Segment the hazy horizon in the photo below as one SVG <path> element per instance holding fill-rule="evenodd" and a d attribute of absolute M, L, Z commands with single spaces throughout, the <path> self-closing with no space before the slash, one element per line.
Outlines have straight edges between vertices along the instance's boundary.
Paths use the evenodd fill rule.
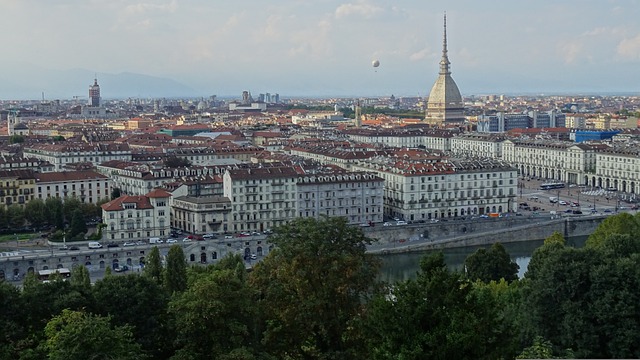
<path fill-rule="evenodd" d="M 431 3 L 400 0 L 391 5 L 380 0 L 370 0 L 306 2 L 283 0 L 276 3 L 248 0 L 240 4 L 229 2 L 158 0 L 136 1 L 108 0 L 37 2 L 33 0 L 3 1 L 3 23 L 8 30 L 0 36 L 6 53 L 0 60 L 0 98 L 39 98 L 43 91 L 48 99 L 85 96 L 96 74 L 105 98 L 176 96 L 234 96 L 247 89 L 254 94 L 270 92 L 286 96 L 320 97 L 325 96 L 427 96 L 437 76 L 442 52 L 443 16 L 446 10 L 448 45 L 452 75 L 463 95 L 474 94 L 640 93 L 640 0 L 515 2 L 503 0 L 484 2 L 458 0 L 435 6 Z M 134 80 L 121 79 L 123 74 L 136 75 Z M 370 65 L 374 59 L 381 63 L 377 69 Z"/>

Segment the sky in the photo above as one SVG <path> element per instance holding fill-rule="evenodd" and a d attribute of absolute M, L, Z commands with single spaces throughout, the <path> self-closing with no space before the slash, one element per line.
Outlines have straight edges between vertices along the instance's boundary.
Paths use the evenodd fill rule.
<path fill-rule="evenodd" d="M 270 92 L 290 96 L 426 96 L 437 78 L 442 51 L 443 17 L 446 11 L 448 44 L 452 75 L 463 95 L 539 93 L 630 93 L 640 95 L 640 0 L 472 0 L 428 1 L 406 0 L 268 0 L 180 0 L 0 0 L 3 29 L 1 33 L 0 82 L 33 67 L 57 71 L 83 69 L 98 74 L 134 73 L 175 80 L 205 95 L 239 95 L 244 89 L 254 94 Z M 84 94 L 92 79 L 78 85 Z M 378 68 L 371 67 L 373 59 L 381 62 Z M 108 96 L 108 89 L 103 89 L 103 97 Z"/>

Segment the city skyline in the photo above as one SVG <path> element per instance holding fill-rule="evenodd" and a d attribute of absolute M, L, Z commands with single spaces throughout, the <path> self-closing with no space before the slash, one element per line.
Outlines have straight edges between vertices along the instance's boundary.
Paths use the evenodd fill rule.
<path fill-rule="evenodd" d="M 485 94 L 636 93 L 640 90 L 640 44 L 640 1 L 563 2 L 541 1 L 524 4 L 501 1 L 482 3 L 463 1 L 448 2 L 445 7 L 403 0 L 389 6 L 380 1 L 325 1 L 309 3 L 286 0 L 273 4 L 248 0 L 241 4 L 192 1 L 187 4 L 174 1 L 77 1 L 39 2 L 29 0 L 3 2 L 5 28 L 12 29 L 0 35 L 8 55 L 0 61 L 0 98 L 7 98 L 11 91 L 39 99 L 41 92 L 61 99 L 81 94 L 85 97 L 96 73 L 106 99 L 132 94 L 115 94 L 102 80 L 134 74 L 138 83 L 160 81 L 169 89 L 179 89 L 186 95 L 233 95 L 247 89 L 254 94 L 270 92 L 288 96 L 426 96 L 437 76 L 443 36 L 442 19 L 446 10 L 449 48 L 452 75 L 464 96 Z M 71 72 L 92 74 L 78 84 L 79 76 L 60 76 Z M 149 96 L 143 87 L 135 90 L 141 96 Z M 372 60 L 379 60 L 380 67 L 371 67 Z"/>

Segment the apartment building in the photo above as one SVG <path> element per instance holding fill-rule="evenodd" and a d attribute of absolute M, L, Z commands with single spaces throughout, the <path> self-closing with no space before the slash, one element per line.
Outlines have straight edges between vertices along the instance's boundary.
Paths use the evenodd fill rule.
<path fill-rule="evenodd" d="M 24 148 L 23 152 L 25 157 L 30 157 L 40 159 L 51 163 L 54 167 L 55 171 L 63 171 L 66 165 L 78 163 L 91 163 L 96 166 L 104 162 L 114 160 L 131 161 L 131 150 L 127 144 L 107 143 L 96 143 L 92 144 L 80 143 L 68 143 L 58 144 L 35 144 Z"/>
<path fill-rule="evenodd" d="M 14 204 L 23 205 L 34 198 L 36 174 L 33 170 L 0 170 L 0 206 L 8 206 Z"/>
<path fill-rule="evenodd" d="M 505 140 L 502 146 L 503 160 L 517 168 L 522 176 L 528 176 L 556 180 L 579 185 L 587 184 L 590 178 L 596 171 L 596 147 L 588 144 L 538 139 L 540 140 Z"/>
<path fill-rule="evenodd" d="M 94 171 L 89 170 L 87 171 L 70 171 L 41 173 L 35 174 L 36 180 L 36 191 L 35 196 L 40 199 L 45 200 L 50 197 L 55 197 L 63 199 L 70 197 L 76 197 L 82 202 L 91 203 L 96 204 L 102 200 L 109 198 L 111 190 L 109 178 Z"/>
<path fill-rule="evenodd" d="M 610 189 L 614 189 L 618 191 L 636 194 L 640 193 L 640 146 L 636 144 L 623 144 L 605 148 L 595 154 L 597 164 L 595 174 L 588 177 L 588 185 Z"/>
<path fill-rule="evenodd" d="M 500 159 L 502 156 L 502 142 L 507 138 L 498 134 L 476 133 L 467 133 L 455 136 L 450 139 L 451 147 L 451 155 L 463 157 L 487 157 L 495 159 Z"/>
<path fill-rule="evenodd" d="M 152 237 L 163 237 L 168 236 L 170 229 L 170 200 L 171 194 L 161 189 L 155 189 L 145 195 L 139 195 L 135 196 L 125 195 L 119 197 L 107 203 L 102 205 L 103 222 L 107 225 L 103 230 L 103 239 L 108 240 L 124 240 L 128 241 L 147 240 Z"/>
<path fill-rule="evenodd" d="M 297 217 L 311 217 L 318 218 L 322 216 L 328 216 L 333 217 L 337 216 L 344 217 L 352 224 L 369 224 L 383 221 L 383 198 L 384 180 L 371 172 L 352 172 L 329 170 L 331 171 L 310 171 L 297 178 L 297 192 L 296 205 Z"/>
<path fill-rule="evenodd" d="M 475 160 L 465 159 L 440 159 L 428 161 L 412 161 L 380 157 L 353 165 L 354 170 L 372 171 L 385 180 L 384 195 L 384 214 L 389 217 L 395 217 L 409 221 L 425 221 L 434 219 L 515 211 L 517 207 L 516 197 L 517 183 L 517 169 L 501 161 L 490 159 Z"/>
<path fill-rule="evenodd" d="M 429 149 L 444 151 L 450 151 L 450 139 L 454 136 L 455 132 L 446 130 L 425 128 L 409 129 L 398 128 L 396 129 L 349 129 L 342 132 L 352 141 L 369 144 L 378 144 L 390 147 L 405 148 L 416 148 L 423 147 Z"/>
<path fill-rule="evenodd" d="M 217 196 L 180 196 L 172 198 L 171 215 L 171 227 L 179 229 L 190 233 L 199 234 L 226 232 L 229 230 L 229 221 L 232 209 L 231 201 L 227 197 Z"/>
<path fill-rule="evenodd" d="M 228 169 L 223 177 L 224 196 L 231 200 L 232 206 L 228 227 L 229 231 L 236 231 L 251 230 L 260 232 L 284 224 L 296 216 L 296 187 L 297 179 L 302 170 L 300 166 L 290 167 L 259 167 L 239 169 Z"/>

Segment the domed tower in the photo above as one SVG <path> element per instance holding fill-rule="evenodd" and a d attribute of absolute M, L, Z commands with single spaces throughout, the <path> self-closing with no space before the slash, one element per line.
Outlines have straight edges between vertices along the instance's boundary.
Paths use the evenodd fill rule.
<path fill-rule="evenodd" d="M 451 76 L 451 72 L 449 68 L 450 63 L 448 58 L 446 28 L 446 13 L 444 16 L 444 25 L 443 48 L 442 57 L 440 61 L 440 70 L 439 75 L 430 92 L 428 99 L 425 120 L 429 125 L 440 126 L 450 124 L 461 124 L 465 122 L 464 113 L 464 106 L 460 92 L 457 85 Z"/>

